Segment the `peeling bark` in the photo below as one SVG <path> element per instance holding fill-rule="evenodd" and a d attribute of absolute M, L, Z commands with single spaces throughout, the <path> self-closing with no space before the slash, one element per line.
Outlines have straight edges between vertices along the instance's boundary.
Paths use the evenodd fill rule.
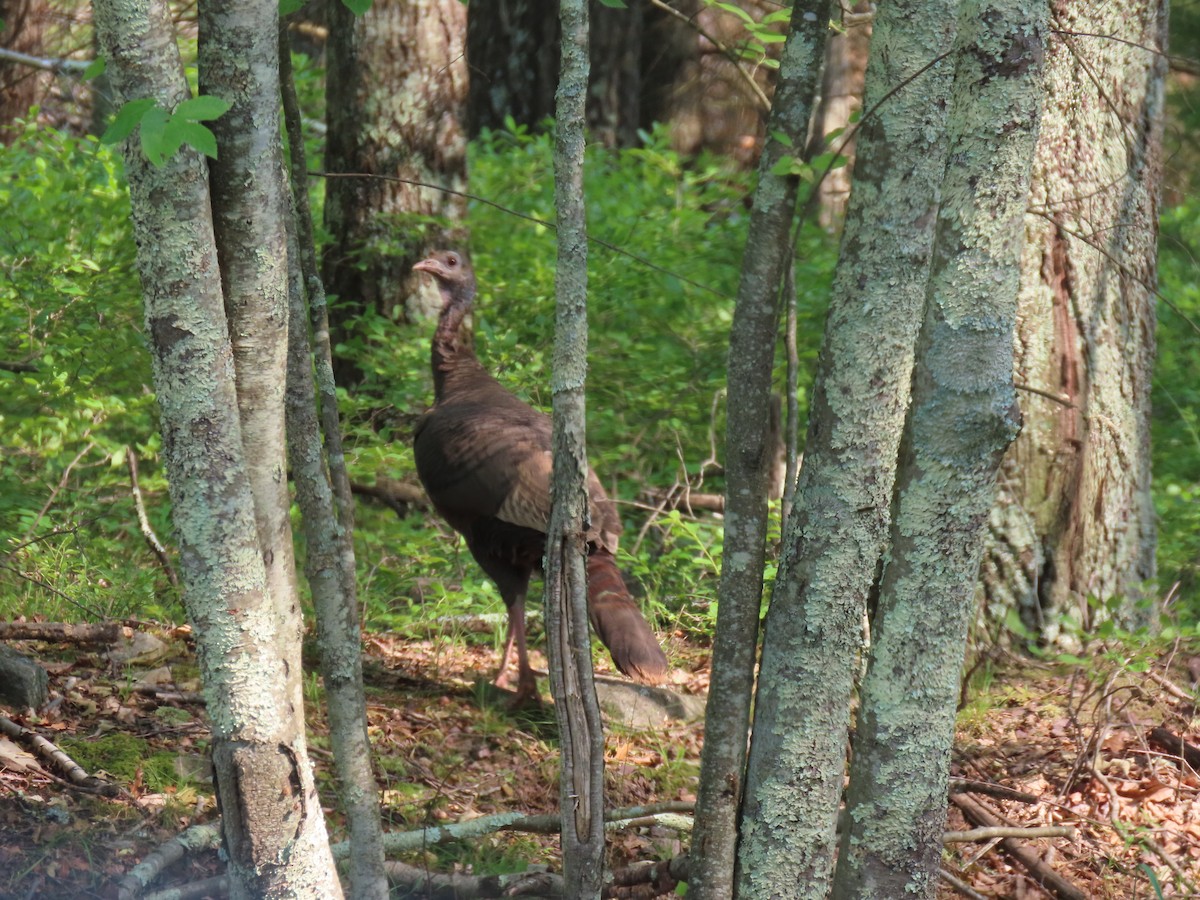
<path fill-rule="evenodd" d="M 1150 494 L 1150 379 L 1155 347 L 1155 301 L 1158 197 L 1161 184 L 1163 91 L 1167 16 L 1164 3 L 1127 0 L 1115 5 L 1051 3 L 1057 34 L 1048 47 L 1046 104 L 1027 221 L 1017 338 L 1017 383 L 1033 389 L 1019 395 L 1026 425 L 1006 459 L 981 588 L 989 630 L 1000 631 L 1010 610 L 1016 609 L 1027 628 L 1049 643 L 1075 650 L 1078 630 L 1089 631 L 1111 614 L 1088 600 L 1123 600 L 1117 611 L 1125 627 L 1149 623 L 1154 610 L 1136 605 L 1155 572 L 1155 519 Z M 1017 520 L 1026 524 L 1016 532 L 1004 526 Z M 1019 578 L 1004 580 L 1018 562 Z"/>

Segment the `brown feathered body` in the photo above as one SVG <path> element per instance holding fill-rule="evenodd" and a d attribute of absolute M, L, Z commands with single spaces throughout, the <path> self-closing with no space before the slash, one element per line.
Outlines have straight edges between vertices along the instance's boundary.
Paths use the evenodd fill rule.
<path fill-rule="evenodd" d="M 536 684 L 526 653 L 524 606 L 530 578 L 541 567 L 551 508 L 551 419 L 517 398 L 483 369 L 470 346 L 461 340 L 460 327 L 474 300 L 475 279 L 468 261 L 455 251 L 440 251 L 414 267 L 435 277 L 444 301 L 431 349 L 436 404 L 418 421 L 413 442 L 418 474 L 435 508 L 464 539 L 474 558 L 497 585 L 508 611 L 508 634 L 497 683 L 505 686 L 509 660 L 515 644 L 518 664 L 518 698 L 536 696 Z M 593 472 L 589 472 L 588 582 L 590 622 L 620 671 L 640 681 L 655 683 L 665 678 L 669 663 L 626 587 L 614 559 L 621 528 L 619 516 Z"/>

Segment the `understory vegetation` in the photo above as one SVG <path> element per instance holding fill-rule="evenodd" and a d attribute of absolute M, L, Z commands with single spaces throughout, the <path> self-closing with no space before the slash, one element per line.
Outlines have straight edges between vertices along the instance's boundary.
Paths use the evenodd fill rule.
<path fill-rule="evenodd" d="M 0 430 L 0 531 L 6 539 L 0 569 L 0 615 L 38 614 L 54 619 L 183 618 L 176 590 L 142 532 L 132 479 L 135 468 L 148 529 L 170 547 L 171 530 L 125 190 L 118 158 L 98 142 L 28 125 L 20 140 L 0 153 L 0 195 L 9 223 L 0 237 L 0 326 L 2 330 Z M 591 150 L 587 185 L 591 234 L 590 293 L 589 449 L 594 466 L 621 508 L 626 527 L 621 562 L 663 626 L 701 637 L 711 633 L 721 549 L 720 519 L 709 513 L 669 508 L 661 499 L 671 488 L 720 493 L 726 344 L 748 215 L 748 177 L 715 158 L 682 159 L 659 134 L 647 134 L 642 147 L 622 152 Z M 488 134 L 471 148 L 471 176 L 470 247 L 481 284 L 475 327 L 479 356 L 497 377 L 536 406 L 548 408 L 554 305 L 554 242 L 553 219 L 552 139 L 516 129 Z M 1154 385 L 1155 494 L 1160 516 L 1159 596 L 1170 594 L 1179 622 L 1194 623 L 1200 610 L 1196 578 L 1200 549 L 1200 393 L 1193 364 L 1200 355 L 1200 217 L 1189 199 L 1168 210 L 1163 218 L 1159 359 Z M 453 534 L 425 510 L 414 508 L 403 518 L 379 504 L 359 503 L 357 540 L 360 590 L 368 629 L 420 633 L 432 619 L 473 611 L 501 612 L 500 597 Z M 415 480 L 410 445 L 412 427 L 433 396 L 427 349 L 432 323 L 407 325 L 375 316 L 339 354 L 354 357 L 366 380 L 342 399 L 354 481 Z M 802 418 L 822 328 L 824 305 L 837 253 L 836 240 L 810 225 L 799 232 L 797 274 Z"/>

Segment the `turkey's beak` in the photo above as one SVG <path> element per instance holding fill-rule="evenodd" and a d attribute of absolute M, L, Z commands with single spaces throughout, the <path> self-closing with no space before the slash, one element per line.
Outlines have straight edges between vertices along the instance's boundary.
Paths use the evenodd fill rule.
<path fill-rule="evenodd" d="M 438 261 L 434 259 L 426 259 L 416 263 L 413 267 L 413 271 L 426 272 L 433 275 L 438 275 L 440 268 Z"/>

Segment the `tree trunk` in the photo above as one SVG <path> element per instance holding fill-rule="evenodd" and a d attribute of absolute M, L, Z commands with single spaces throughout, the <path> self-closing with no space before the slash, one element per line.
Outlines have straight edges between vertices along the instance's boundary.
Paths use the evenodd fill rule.
<path fill-rule="evenodd" d="M 200 93 L 229 101 L 231 109 L 212 123 L 220 155 L 209 163 L 211 204 L 225 308 L 232 345 L 243 452 L 251 484 L 259 544 L 267 575 L 267 589 L 277 609 L 279 652 L 287 667 L 287 691 L 298 714 L 303 717 L 301 646 L 303 622 L 296 576 L 287 473 L 285 407 L 288 316 L 288 250 L 286 225 L 290 210 L 282 164 L 279 109 L 277 2 L 259 0 L 236 7 L 205 2 L 198 7 L 198 60 Z"/>
<path fill-rule="evenodd" d="M 861 110 L 871 33 L 871 23 L 875 13 L 873 5 L 858 3 L 854 9 L 843 8 L 841 17 L 842 31 L 831 33 L 827 42 L 819 101 L 814 119 L 812 139 L 815 155 L 827 149 L 845 158 L 846 164 L 828 172 L 818 185 L 820 201 L 819 221 L 821 226 L 832 231 L 840 231 L 845 217 L 855 153 L 855 139 L 849 131 L 851 114 Z M 839 131 L 843 133 L 829 140 L 829 135 Z"/>
<path fill-rule="evenodd" d="M 742 888 L 752 896 L 776 882 L 807 886 L 794 895 L 824 899 L 832 876 L 836 818 L 842 791 L 850 705 L 868 594 L 877 577 L 886 543 L 897 453 L 909 398 L 915 342 L 924 305 L 939 190 L 945 166 L 945 118 L 954 63 L 943 58 L 951 48 L 958 0 L 907 0 L 881 5 L 876 17 L 856 173 L 810 409 L 805 453 L 766 625 L 739 851 Z"/>
<path fill-rule="evenodd" d="M 374 776 L 362 675 L 362 653 L 353 538 L 353 509 L 350 504 L 327 339 L 316 348 L 310 347 L 307 294 L 315 297 L 314 308 L 323 306 L 323 290 L 318 276 L 307 191 L 308 177 L 299 107 L 292 78 L 287 26 L 279 29 L 283 105 L 288 131 L 294 206 L 293 226 L 289 231 L 289 299 L 287 413 L 289 458 L 306 541 L 305 570 L 315 608 L 330 735 L 341 800 L 350 834 L 349 878 L 354 900 L 385 900 L 388 896 L 377 785 Z M 316 404 L 317 391 L 313 376 L 314 358 L 323 383 L 322 404 L 326 409 L 324 443 Z M 345 481 L 341 493 L 333 486 Z"/>
<path fill-rule="evenodd" d="M 747 39 L 740 17 L 693 0 L 670 3 L 677 16 L 649 3 L 628 4 L 626 8 L 614 8 L 598 0 L 589 0 L 592 24 L 591 69 L 587 115 L 588 125 L 597 140 L 608 146 L 636 146 L 640 141 L 638 131 L 663 122 L 670 127 L 674 144 L 683 152 L 696 153 L 705 149 L 735 156 L 748 165 L 756 159 L 765 116 L 762 90 L 770 88 L 767 67 L 745 64 L 759 88 L 751 91 L 745 77 L 709 37 L 734 47 Z M 472 6 L 468 18 L 468 57 L 470 68 L 469 134 L 474 138 L 484 129 L 504 129 L 509 118 L 517 125 L 535 129 L 554 114 L 558 26 L 546 5 L 528 0 L 494 0 Z M 745 0 L 736 4 L 757 18 L 776 7 Z"/>
<path fill-rule="evenodd" d="M 326 189 L 325 223 L 333 237 L 323 261 L 326 290 L 340 301 L 330 310 L 335 341 L 354 337 L 356 318 L 368 308 L 393 319 L 413 322 L 436 314 L 441 302 L 432 281 L 413 275 L 412 266 L 434 249 L 464 242 L 459 224 L 465 216 L 466 198 L 437 189 L 466 190 L 466 137 L 463 129 L 467 84 L 464 44 L 467 6 L 457 0 L 378 0 L 363 16 L 355 16 L 341 3 L 331 3 L 327 58 L 327 169 L 332 172 L 370 174 L 381 178 L 329 178 Z M 361 377 L 351 358 L 337 361 L 338 380 L 351 383 Z M 397 178 L 437 186 L 423 187 L 386 179 Z"/>
<path fill-rule="evenodd" d="M 50 73 L 23 64 L 0 60 L 0 144 L 9 145 L 19 132 L 9 127 L 15 119 L 25 117 L 49 84 Z M 38 55 L 42 50 L 42 35 L 49 12 L 44 0 L 0 0 L 0 47 L 29 55 Z"/>
<path fill-rule="evenodd" d="M 767 518 L 768 468 L 775 462 L 768 437 L 771 406 L 771 385 L 784 272 L 791 260 L 791 231 L 798 191 L 798 178 L 772 172 L 790 148 L 777 138 L 784 135 L 792 147 L 803 146 L 828 25 L 829 2 L 822 0 L 810 7 L 796 4 L 783 54 L 779 85 L 770 120 L 769 139 L 762 155 L 730 339 L 726 439 L 725 536 L 700 782 L 695 829 L 689 856 L 691 877 L 689 895 L 704 900 L 731 896 L 737 836 L 737 815 L 741 799 L 762 592 Z"/>
<path fill-rule="evenodd" d="M 932 265 L 912 384 L 912 399 L 900 452 L 888 559 L 882 573 L 869 662 L 862 688 L 833 897 L 934 897 L 946 815 L 946 798 L 960 676 L 987 520 L 1001 459 L 1020 427 L 1012 375 L 1023 224 L 1040 113 L 1047 10 L 1040 0 L 967 0 L 960 6 L 951 107 L 947 122 L 949 153 L 938 213 Z"/>
<path fill-rule="evenodd" d="M 467 17 L 467 57 L 470 75 L 468 110 L 469 134 L 474 139 L 485 129 L 505 129 L 508 117 L 517 125 L 533 128 L 555 115 L 555 91 L 558 81 L 559 45 L 559 23 L 551 5 L 539 0 L 491 0 L 471 7 Z"/>
<path fill-rule="evenodd" d="M 1025 427 L 1005 460 L 1000 496 L 991 516 L 991 539 L 981 582 L 989 630 L 1001 631 L 1007 615 L 1015 609 L 1028 629 L 1049 643 L 1075 649 L 1081 628 L 1085 633 L 1116 611 L 1126 627 L 1148 622 L 1153 610 L 1135 607 L 1144 583 L 1155 576 L 1155 521 L 1150 492 L 1150 386 L 1154 353 L 1157 220 L 1162 161 L 1163 80 L 1165 75 L 1166 12 L 1164 3 L 1125 0 L 1114 5 L 1051 3 L 1058 34 L 1049 47 L 1046 106 L 1036 159 L 1022 274 L 1016 372 Z M 1088 601 L 1121 601 L 1117 610 Z"/>
<path fill-rule="evenodd" d="M 560 808 L 565 897 L 599 899 L 604 883 L 604 734 L 593 678 L 589 625 L 586 563 L 587 481 L 585 390 L 587 363 L 587 233 L 583 186 L 585 112 L 588 83 L 588 10 L 586 0 L 561 0 L 562 33 L 555 161 L 555 200 L 557 219 L 556 319 L 552 391 L 553 435 L 552 511 L 547 535 L 545 567 L 545 611 L 551 685 L 561 739 Z"/>
<path fill-rule="evenodd" d="M 267 584 L 243 439 L 210 205 L 207 168 L 202 157 L 186 147 L 155 168 L 132 141 L 126 141 L 125 154 L 163 437 L 163 445 L 189 616 L 195 626 L 199 661 L 212 725 L 216 789 L 221 807 L 233 897 L 340 896 L 341 891 L 329 850 L 323 818 L 305 746 L 302 713 L 288 688 L 293 683 L 281 647 L 281 624 Z M 96 25 L 117 93 L 124 98 L 154 98 L 163 109 L 172 110 L 189 95 L 166 6 L 149 0 L 103 0 L 95 5 Z M 274 35 L 274 4 L 259 22 L 268 21 Z M 263 9 L 241 7 L 241 14 L 261 14 Z M 259 146 L 278 139 L 277 132 L 269 132 Z M 294 633 L 295 623 L 285 624 L 283 634 Z"/>

